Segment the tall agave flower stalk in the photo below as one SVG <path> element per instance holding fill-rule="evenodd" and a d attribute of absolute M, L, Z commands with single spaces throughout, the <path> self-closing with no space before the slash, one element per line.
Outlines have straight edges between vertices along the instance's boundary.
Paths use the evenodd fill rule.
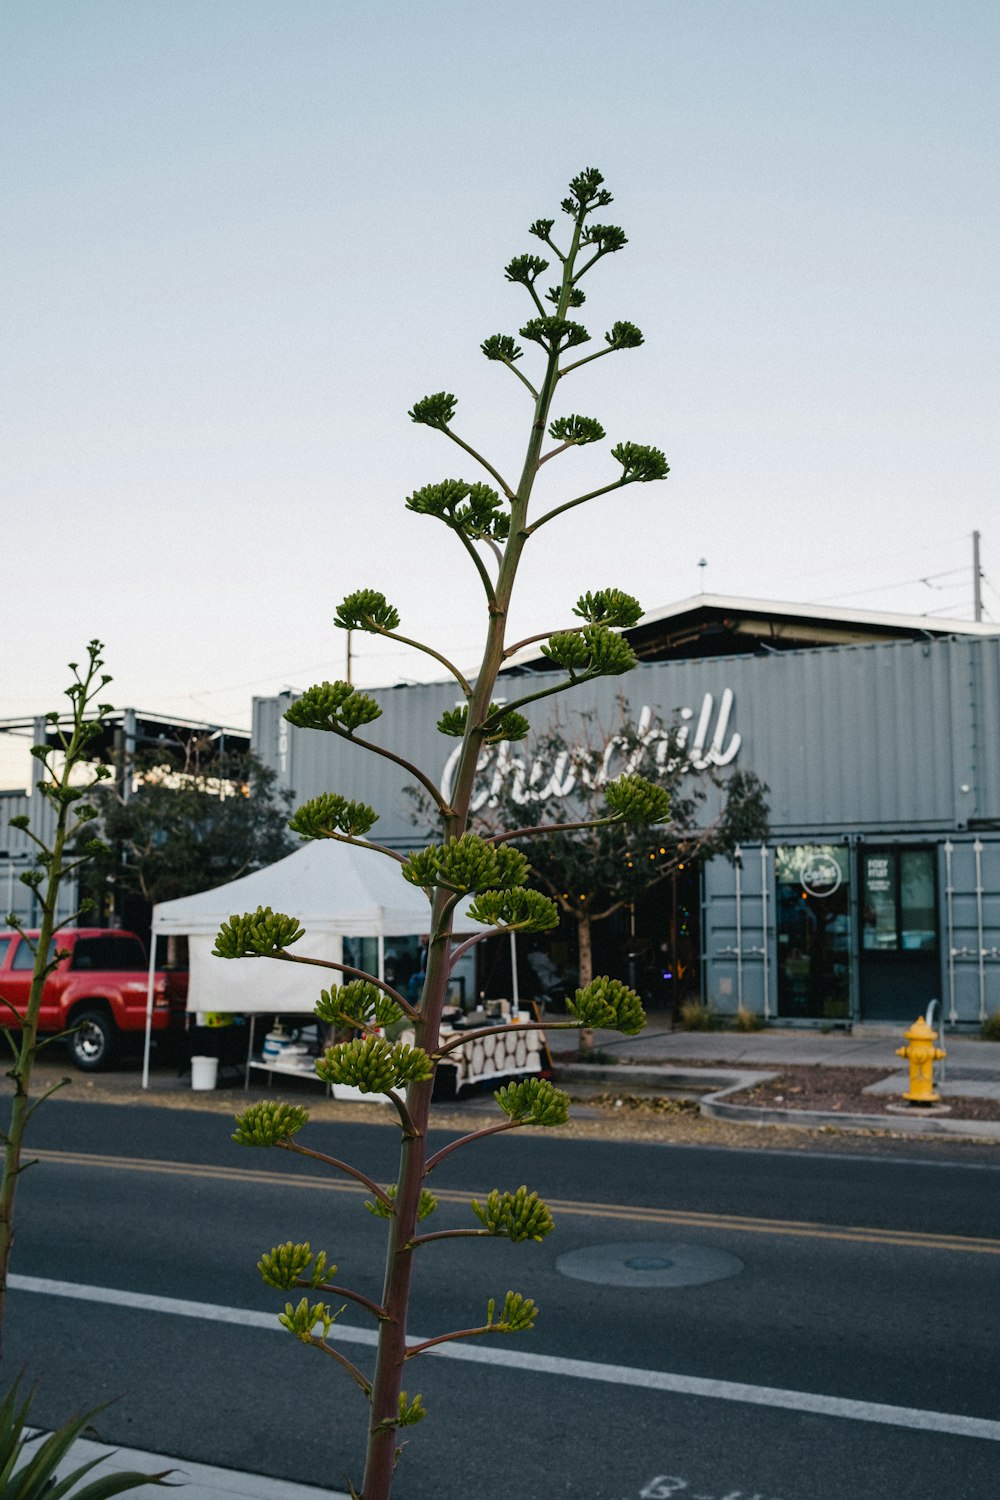
<path fill-rule="evenodd" d="M 530 1125 L 553 1126 L 566 1120 L 567 1098 L 548 1082 L 530 1078 L 497 1091 L 500 1121 L 427 1154 L 434 1072 L 443 1058 L 478 1035 L 442 1040 L 442 1012 L 454 963 L 483 935 L 551 930 L 560 919 L 551 899 L 524 886 L 529 868 L 515 841 L 543 829 L 510 829 L 485 838 L 469 831 L 470 802 L 484 747 L 525 738 L 530 725 L 520 710 L 542 697 L 631 669 L 636 657 L 620 632 L 642 616 L 638 601 L 614 587 L 583 594 L 575 607 L 576 623 L 536 640 L 563 681 L 499 707 L 493 699 L 499 669 L 529 641 L 508 641 L 508 618 L 521 555 L 535 533 L 575 507 L 632 484 L 663 480 L 669 471 L 662 451 L 624 441 L 610 450 L 618 475 L 570 501 L 535 507 L 532 499 L 542 466 L 566 450 L 602 441 L 605 429 L 592 417 L 552 411 L 569 375 L 591 361 L 644 342 L 633 323 L 615 321 L 595 352 L 576 354 L 591 336 L 571 315 L 585 303 L 580 281 L 601 261 L 627 244 L 623 231 L 591 217 L 613 201 L 598 170 L 587 169 L 574 178 L 561 206 L 569 221 L 568 245 L 560 249 L 551 219 L 538 219 L 529 229 L 549 255 L 520 254 L 506 266 L 506 279 L 523 287 L 533 305 L 519 337 L 541 351 L 541 376 L 530 380 L 520 367 L 523 351 L 510 334 L 491 335 L 481 346 L 485 356 L 512 371 L 531 401 L 531 413 L 521 474 L 511 482 L 453 429 L 457 398 L 443 391 L 417 401 L 408 415 L 458 445 L 489 480 L 443 480 L 410 494 L 407 509 L 440 520 L 459 540 L 479 577 L 486 603 L 486 634 L 480 669 L 471 681 L 438 650 L 400 634 L 400 614 L 379 591 L 361 590 L 345 598 L 335 617 L 340 628 L 370 632 L 424 651 L 456 680 L 465 705 L 441 716 L 438 731 L 461 741 L 448 789 L 394 751 L 365 740 L 359 731 L 382 713 L 378 703 L 346 682 L 323 683 L 306 691 L 285 714 L 295 726 L 337 735 L 401 766 L 422 787 L 439 814 L 443 840 L 406 857 L 367 837 L 378 818 L 374 809 L 336 793 L 321 796 L 300 807 L 289 825 L 304 838 L 329 838 L 360 845 L 399 864 L 401 877 L 427 892 L 429 942 L 422 995 L 416 1005 L 375 976 L 289 951 L 305 935 L 296 917 L 265 909 L 233 918 L 221 929 L 214 952 L 221 958 L 260 956 L 330 968 L 340 982 L 323 992 L 315 1011 L 321 1020 L 357 1031 L 355 1040 L 328 1048 L 316 1067 L 321 1078 L 385 1094 L 397 1110 L 402 1144 L 396 1183 L 384 1188 L 349 1163 L 322 1156 L 331 1168 L 357 1178 L 372 1194 L 365 1207 L 387 1222 L 387 1249 L 383 1292 L 378 1304 L 333 1281 L 336 1268 L 308 1244 L 275 1246 L 259 1263 L 264 1279 L 277 1288 L 305 1293 L 280 1316 L 285 1327 L 344 1366 L 371 1406 L 361 1500 L 390 1500 L 400 1430 L 425 1415 L 421 1398 L 404 1389 L 406 1365 L 431 1347 L 452 1339 L 517 1332 L 532 1327 L 537 1311 L 531 1299 L 513 1291 L 489 1303 L 482 1323 L 408 1344 L 407 1319 L 415 1257 L 434 1253 L 433 1242 L 460 1234 L 538 1241 L 554 1227 L 548 1210 L 535 1193 L 497 1189 L 472 1206 L 476 1227 L 425 1232 L 420 1224 L 436 1207 L 427 1181 L 443 1157 L 483 1136 Z M 638 1031 L 646 1021 L 638 995 L 616 980 L 597 978 L 569 1000 L 567 1025 Z M 295 1139 L 309 1116 L 300 1108 L 265 1101 L 238 1115 L 235 1140 L 318 1156 Z M 349 1301 L 377 1320 L 378 1352 L 371 1376 L 357 1368 L 328 1337 L 335 1318 L 325 1295 Z M 662 823 L 669 815 L 669 797 L 642 777 L 624 776 L 606 787 L 606 822 Z M 458 944 L 452 939 L 455 908 L 464 897 L 484 931 Z M 405 1020 L 414 1032 L 413 1044 L 386 1041 L 380 1029 Z M 539 282 L 552 263 L 556 283 L 540 296 Z"/>

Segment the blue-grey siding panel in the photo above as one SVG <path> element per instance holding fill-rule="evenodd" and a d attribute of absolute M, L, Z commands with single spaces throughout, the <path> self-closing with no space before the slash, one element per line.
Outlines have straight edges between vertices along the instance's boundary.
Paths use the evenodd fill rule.
<path fill-rule="evenodd" d="M 730 716 L 717 741 L 728 766 L 755 771 L 769 786 L 773 833 L 839 837 L 848 832 L 962 831 L 974 820 L 1000 820 L 1000 638 L 930 640 L 640 665 L 626 677 L 600 681 L 528 708 L 533 724 L 545 728 L 557 712 L 570 727 L 580 710 L 592 710 L 607 724 L 613 723 L 616 698 L 624 692 L 636 717 L 645 704 L 668 722 L 684 713 L 692 742 L 705 709 L 708 749 L 716 733 L 726 693 L 733 694 Z M 330 735 L 294 729 L 280 722 L 288 698 L 255 700 L 254 748 L 302 801 L 328 789 L 364 799 L 381 811 L 380 838 L 406 843 L 413 835 L 410 805 L 401 793 L 413 776 Z M 457 701 L 455 685 L 449 682 L 374 690 L 385 716 L 360 734 L 416 762 L 436 781 L 454 744 L 436 731 L 437 717 Z M 555 683 L 556 674 L 504 678 L 499 695 L 510 701 Z M 513 747 L 517 757 L 530 756 L 530 744 Z"/>
<path fill-rule="evenodd" d="M 702 936 L 702 997 L 722 1015 L 734 1015 L 740 1006 L 761 1016 L 775 1017 L 774 984 L 773 851 L 756 845 L 742 848 L 739 863 L 722 858 L 714 859 L 704 870 Z"/>

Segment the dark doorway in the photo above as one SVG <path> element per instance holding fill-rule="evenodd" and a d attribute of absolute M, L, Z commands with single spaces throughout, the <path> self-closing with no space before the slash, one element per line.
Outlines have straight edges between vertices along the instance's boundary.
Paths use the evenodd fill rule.
<path fill-rule="evenodd" d="M 860 1008 L 862 1020 L 911 1022 L 925 1012 L 930 999 L 940 995 L 940 962 L 937 910 L 937 887 L 934 848 L 920 846 L 864 847 L 859 855 L 860 899 Z"/>

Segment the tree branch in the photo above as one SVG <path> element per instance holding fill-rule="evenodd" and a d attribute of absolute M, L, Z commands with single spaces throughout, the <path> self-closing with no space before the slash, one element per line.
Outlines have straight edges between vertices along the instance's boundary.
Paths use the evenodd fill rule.
<path fill-rule="evenodd" d="M 588 355 L 563 368 L 559 373 L 561 377 L 582 366 L 597 359 L 618 351 L 610 346 L 607 346 Z"/>
<path fill-rule="evenodd" d="M 299 1144 L 294 1139 L 289 1138 L 275 1143 L 279 1147 L 321 1162 L 352 1177 L 366 1187 L 390 1212 L 394 1212 L 392 1201 L 384 1190 L 361 1170 L 343 1161 Z"/>

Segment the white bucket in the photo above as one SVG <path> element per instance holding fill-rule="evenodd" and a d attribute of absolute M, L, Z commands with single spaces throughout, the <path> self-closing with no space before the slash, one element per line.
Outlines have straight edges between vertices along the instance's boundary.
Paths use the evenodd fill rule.
<path fill-rule="evenodd" d="M 192 1056 L 191 1061 L 192 1090 L 201 1091 L 215 1090 L 217 1081 L 218 1057 Z"/>

